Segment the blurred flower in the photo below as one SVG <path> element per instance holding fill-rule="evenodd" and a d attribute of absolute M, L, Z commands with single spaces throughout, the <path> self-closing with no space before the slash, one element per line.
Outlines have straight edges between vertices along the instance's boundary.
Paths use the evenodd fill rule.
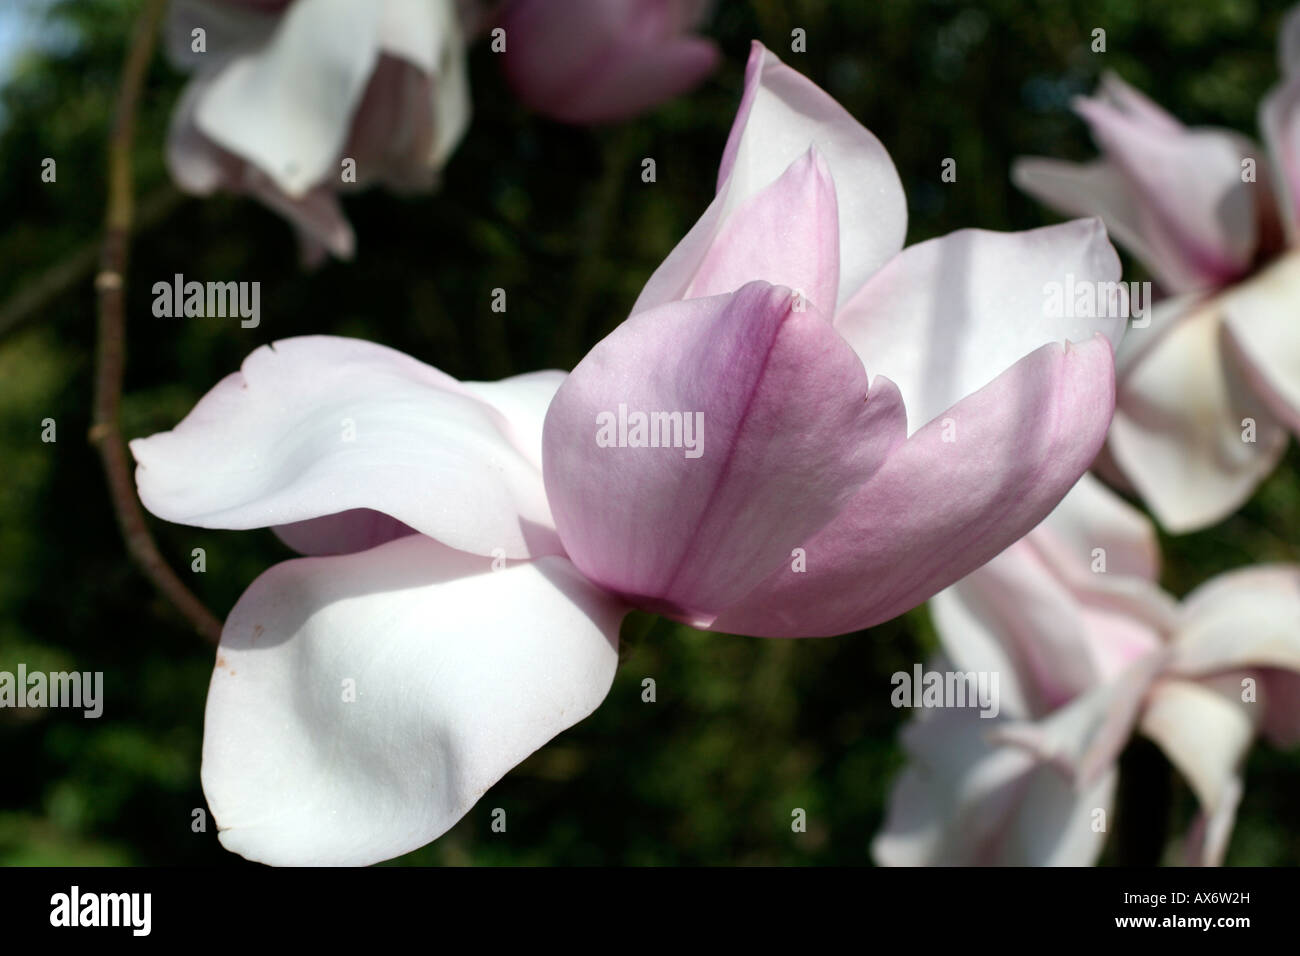
<path fill-rule="evenodd" d="M 902 734 L 910 762 L 895 785 L 886 822 L 872 849 L 878 862 L 890 865 L 1088 865 L 1097 861 L 1112 817 L 1117 757 L 1134 730 L 1154 740 L 1187 779 L 1202 809 L 1185 843 L 1189 863 L 1221 863 L 1242 791 L 1241 768 L 1254 736 L 1262 733 L 1282 747 L 1300 744 L 1300 566 L 1261 566 L 1227 573 L 1196 590 L 1180 605 L 1156 585 L 1160 555 L 1150 521 L 1087 475 L 1037 529 L 979 570 L 933 598 L 930 605 L 944 655 L 934 669 L 999 673 L 1000 712 L 995 719 L 982 718 L 976 709 L 923 710 Z"/>
<path fill-rule="evenodd" d="M 996 554 L 1038 522 L 1081 475 L 1102 442 L 1114 401 L 1111 344 L 1123 320 L 1045 321 L 1038 289 L 1053 276 L 1118 278 L 1118 259 L 1095 220 L 1010 237 L 969 231 L 899 252 L 906 226 L 902 188 L 884 147 L 822 91 L 755 44 L 740 112 L 724 153 L 717 198 L 647 284 L 631 315 L 568 375 L 545 371 L 493 383 L 464 383 L 380 345 L 327 337 L 290 339 L 256 351 L 170 432 L 133 442 L 140 499 L 158 517 L 207 528 L 271 527 L 310 558 L 273 566 L 248 589 L 227 619 L 207 707 L 202 780 L 225 846 L 256 860 L 279 863 L 366 863 L 408 852 L 447 831 L 513 764 L 597 707 L 614 678 L 620 618 L 634 607 L 706 628 L 771 636 L 829 635 L 868 626 L 908 609 Z M 660 416 L 656 440 L 632 438 L 636 414 Z M 889 372 L 869 382 L 864 359 Z"/>
<path fill-rule="evenodd" d="M 627 119 L 691 89 L 713 71 L 720 58 L 714 43 L 689 32 L 705 18 L 709 0 L 508 0 L 499 19 L 505 33 L 504 69 L 509 83 L 526 106 L 562 122 L 581 124 Z"/>
<path fill-rule="evenodd" d="M 1117 354 L 1117 409 L 1107 448 L 1109 458 L 1171 532 L 1193 531 L 1216 522 L 1236 510 L 1276 465 L 1285 450 L 1288 429 L 1300 434 L 1300 222 L 1300 11 L 1297 7 L 1284 22 L 1282 44 L 1283 83 L 1262 102 L 1259 122 L 1273 162 L 1270 166 L 1252 141 L 1231 131 L 1187 127 L 1115 76 L 1104 76 L 1098 97 L 1080 100 L 1075 108 L 1088 123 L 1105 158 L 1085 165 L 1045 159 L 1022 159 L 1012 176 L 1029 193 L 1069 214 L 1100 214 L 1116 239 L 1140 259 L 1170 297 L 1157 305 L 1148 328 L 1134 327 Z"/>
<path fill-rule="evenodd" d="M 336 193 L 378 183 L 400 190 L 427 190 L 465 131 L 470 111 L 462 36 L 453 0 L 186 0 L 174 0 L 169 19 L 169 51 L 179 67 L 197 72 L 182 95 L 172 120 L 166 157 L 174 178 L 185 191 L 207 196 L 220 188 L 252 195 L 287 218 L 300 235 L 305 262 L 318 263 L 328 252 L 343 259 L 352 256 L 355 240 Z M 202 48 L 196 49 L 195 30 L 203 30 Z"/>

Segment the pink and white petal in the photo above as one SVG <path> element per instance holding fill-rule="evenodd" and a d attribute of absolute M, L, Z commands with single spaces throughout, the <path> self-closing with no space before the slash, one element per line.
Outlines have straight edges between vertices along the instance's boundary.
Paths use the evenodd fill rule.
<path fill-rule="evenodd" d="M 1028 157 L 1016 160 L 1011 171 L 1012 181 L 1019 189 L 1061 213 L 1072 216 L 1099 217 L 1112 237 L 1165 282 L 1164 272 L 1143 235 L 1143 225 L 1137 211 L 1130 184 L 1111 162 L 1104 160 L 1081 164 L 1048 158 Z"/>
<path fill-rule="evenodd" d="M 1113 407 L 1113 368 L 1110 344 L 1100 336 L 1077 345 L 1044 345 L 918 431 L 899 447 L 835 518 L 805 543 L 806 572 L 779 567 L 740 603 L 719 617 L 714 629 L 758 636 L 831 636 L 873 626 L 919 604 L 982 565 L 1027 533 L 1051 511 L 1087 468 L 1102 443 Z"/>
<path fill-rule="evenodd" d="M 1204 820 L 1191 842 L 1199 865 L 1221 865 L 1241 792 L 1241 768 L 1255 735 L 1259 713 L 1257 708 L 1240 700 L 1240 685 L 1235 675 L 1226 675 L 1226 679 L 1204 683 L 1178 680 L 1159 681 L 1151 688 L 1141 723 L 1142 732 L 1156 742 L 1188 782 L 1199 802 Z"/>
<path fill-rule="evenodd" d="M 549 406 L 568 373 L 558 370 L 539 370 L 492 382 L 472 381 L 461 383 L 465 389 L 501 412 L 506 421 L 506 432 L 515 448 L 540 471 L 542 467 L 543 427 Z"/>
<path fill-rule="evenodd" d="M 379 23 L 383 5 L 342 0 L 298 0 L 282 14 L 274 35 L 266 45 L 235 55 L 214 79 L 209 93 L 199 104 L 196 116 L 199 129 L 223 147 L 256 165 L 287 195 L 298 197 L 337 172 L 337 159 L 348 135 L 354 110 L 361 99 L 379 54 Z"/>
<path fill-rule="evenodd" d="M 822 90 L 755 41 L 747 65 L 745 91 L 723 155 L 717 196 L 696 224 L 650 278 L 633 308 L 633 314 L 682 297 L 725 221 L 747 200 L 778 179 L 793 162 L 814 146 L 824 158 L 834 180 L 838 209 L 839 237 L 839 275 L 837 304 L 843 304 L 865 280 L 901 249 L 906 234 L 907 210 L 901 183 L 889 155 L 877 139 Z M 834 303 L 823 306 L 830 315 Z"/>
<path fill-rule="evenodd" d="M 1127 115 L 1131 119 L 1139 122 L 1150 132 L 1157 134 L 1177 134 L 1186 132 L 1187 127 L 1157 103 L 1129 84 L 1117 74 L 1108 70 L 1101 75 L 1097 91 L 1098 96 Z"/>
<path fill-rule="evenodd" d="M 561 386 L 547 414 L 544 437 L 544 470 L 547 492 L 567 554 L 591 579 L 636 604 L 700 625 L 751 589 L 837 513 L 903 439 L 906 416 L 896 389 L 881 377 L 869 391 L 863 364 L 815 308 L 797 313 L 791 290 L 755 281 L 731 295 L 679 301 L 630 318 L 592 349 Z M 618 439 L 609 429 L 625 414 L 682 413 L 682 431 L 664 435 L 655 447 Z"/>
<path fill-rule="evenodd" d="M 793 163 L 777 181 L 751 197 L 727 218 L 712 246 L 705 253 L 684 297 L 693 298 L 733 292 L 751 280 L 761 280 L 793 289 L 829 316 L 838 291 L 839 245 L 835 187 L 824 159 L 814 147 Z"/>
<path fill-rule="evenodd" d="M 1000 714 L 1010 719 L 1038 719 L 1086 690 L 1099 679 L 1087 646 L 1087 637 L 1076 600 L 1062 582 L 1054 576 L 1027 539 L 1020 540 L 983 566 L 929 600 L 930 612 L 944 651 L 958 670 L 999 674 Z"/>
<path fill-rule="evenodd" d="M 1045 866 L 1092 865 L 1101 853 L 1106 834 L 1093 825 L 1098 809 L 1109 817 L 1117 776 L 1110 770 L 1084 791 L 1076 790 L 1062 773 L 1019 748 L 990 744 L 988 725 L 1002 722 L 981 719 L 976 712 L 955 710 L 931 713 L 905 727 L 902 740 L 910 761 L 892 789 L 884 827 L 872 842 L 872 856 L 878 864 L 892 866 L 987 865 Z"/>
<path fill-rule="evenodd" d="M 904 397 L 912 433 L 1047 343 L 1083 342 L 1100 332 L 1115 346 L 1122 338 L 1126 323 L 1122 316 L 1068 318 L 1065 307 L 1053 309 L 1048 284 L 1057 283 L 1063 298 L 1068 284 L 1116 283 L 1120 276 L 1120 262 L 1099 220 L 1091 218 L 1015 234 L 965 230 L 909 247 L 873 276 L 835 318 L 835 325 L 873 373 L 884 374 L 897 384 Z"/>
<path fill-rule="evenodd" d="M 1116 763 L 1140 716 L 1145 699 L 1153 683 L 1159 679 L 1169 660 L 1168 650 L 1161 648 L 1134 661 L 1117 677 L 1094 687 L 1038 722 L 1009 723 L 993 737 L 997 742 L 1022 747 L 1041 760 L 1052 763 L 1080 786 L 1090 786 Z"/>
<path fill-rule="evenodd" d="M 1097 548 L 1103 549 L 1104 574 L 1155 581 L 1160 571 L 1160 551 L 1154 526 L 1142 512 L 1111 491 L 1092 474 L 1084 474 L 1062 501 L 1033 533 L 1033 544 L 1051 559 L 1052 564 L 1071 580 L 1092 580 L 1096 574 Z"/>
<path fill-rule="evenodd" d="M 296 559 L 273 567 L 256 580 L 232 610 L 223 633 L 207 701 L 201 781 L 224 847 L 255 861 L 279 865 L 365 865 L 421 847 L 453 826 L 500 777 L 551 738 L 590 714 L 606 695 L 617 667 L 618 628 L 625 609 L 583 579 L 567 560 L 553 556 L 492 571 L 490 562 L 413 535 L 352 556 Z"/>
<path fill-rule="evenodd" d="M 414 529 L 384 513 L 370 509 L 358 508 L 339 513 L 273 527 L 273 531 L 282 542 L 301 554 L 315 556 L 346 554 L 366 550 L 395 539 L 417 533 Z"/>
<path fill-rule="evenodd" d="M 287 339 L 253 352 L 239 371 L 219 383 L 174 430 L 130 443 L 137 462 L 137 485 L 144 507 L 165 520 L 202 527 L 241 529 L 290 524 L 356 509 L 377 510 L 451 546 L 485 556 L 500 551 L 513 558 L 562 553 L 537 465 L 519 447 L 503 412 L 449 376 L 399 352 L 365 341 L 322 336 Z M 525 434 L 534 425 L 518 423 Z"/>
<path fill-rule="evenodd" d="M 1099 146 L 1129 181 L 1141 218 L 1141 230 L 1154 258 L 1168 274 L 1169 292 L 1181 292 L 1224 284 L 1249 271 L 1258 240 L 1256 207 L 1252 184 L 1243 183 L 1241 161 L 1247 155 L 1240 136 L 1217 130 L 1191 129 L 1179 136 L 1156 128 L 1100 99 L 1079 99 L 1074 109 L 1087 121 Z"/>
<path fill-rule="evenodd" d="M 1269 405 L 1271 411 L 1296 434 L 1300 436 L 1300 252 L 1294 252 L 1273 264 L 1259 274 L 1223 294 L 1220 299 L 1229 340 L 1251 386 Z"/>
<path fill-rule="evenodd" d="M 1288 438 L 1267 407 L 1246 384 L 1235 363 L 1224 354 L 1220 306 L 1214 299 L 1181 315 L 1158 335 L 1119 380 L 1116 411 L 1109 438 L 1110 453 L 1164 528 L 1174 534 L 1205 528 L 1234 512 L 1277 465 Z M 1254 420 L 1254 441 L 1243 440 L 1250 435 L 1248 419 Z"/>
<path fill-rule="evenodd" d="M 1279 210 L 1286 233 L 1292 246 L 1300 245 L 1300 69 L 1297 73 L 1268 94 L 1260 105 L 1259 124 L 1273 163 L 1273 185 L 1278 194 Z"/>
<path fill-rule="evenodd" d="M 814 145 L 826 159 L 835 182 L 839 207 L 840 241 L 840 277 L 838 302 L 841 306 L 873 273 L 902 249 L 907 225 L 906 201 L 895 166 L 880 141 L 824 91 L 754 40 L 746 70 L 745 91 L 721 161 L 718 178 L 719 194 L 726 193 L 734 205 L 776 179 L 790 162 Z"/>
<path fill-rule="evenodd" d="M 1259 565 L 1221 574 L 1192 592 L 1183 603 L 1183 617 L 1172 645 L 1174 654 L 1172 668 L 1182 676 L 1202 676 L 1247 668 L 1271 667 L 1300 672 L 1300 565 Z"/>

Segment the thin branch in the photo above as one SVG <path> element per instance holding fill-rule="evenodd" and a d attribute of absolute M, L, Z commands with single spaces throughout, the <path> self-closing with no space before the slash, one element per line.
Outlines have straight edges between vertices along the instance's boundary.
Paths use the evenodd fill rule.
<path fill-rule="evenodd" d="M 129 552 L 144 573 L 205 639 L 215 644 L 220 639 L 221 624 L 167 564 L 159 552 L 150 533 L 134 487 L 128 451 L 120 429 L 120 407 L 125 365 L 125 296 L 124 283 L 133 210 L 131 155 L 138 101 L 167 0 L 146 0 L 128 50 L 109 140 L 108 211 L 98 273 L 95 280 L 99 307 L 93 423 L 89 437 L 102 457 L 112 502 Z"/>

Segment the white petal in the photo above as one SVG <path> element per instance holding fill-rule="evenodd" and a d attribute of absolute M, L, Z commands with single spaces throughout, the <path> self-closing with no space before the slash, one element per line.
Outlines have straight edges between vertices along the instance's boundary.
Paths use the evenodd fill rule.
<path fill-rule="evenodd" d="M 1263 565 L 1221 574 L 1192 592 L 1184 601 L 1183 616 L 1173 643 L 1173 666 L 1179 674 L 1197 676 L 1244 668 L 1273 667 L 1300 672 L 1300 565 Z"/>
<path fill-rule="evenodd" d="M 1035 545 L 1050 553 L 1056 567 L 1073 571 L 1072 577 L 1095 576 L 1098 556 L 1095 549 L 1102 548 L 1105 574 L 1156 580 L 1160 569 L 1160 554 L 1155 528 L 1143 513 L 1112 492 L 1101 482 L 1090 474 L 1085 474 L 1056 508 L 1033 533 Z"/>
<path fill-rule="evenodd" d="M 1216 685 L 1174 680 L 1160 681 L 1151 688 L 1140 730 L 1156 742 L 1189 783 L 1199 802 L 1207 823 L 1200 837 L 1200 862 L 1211 865 L 1221 864 L 1241 790 L 1240 769 L 1255 735 L 1258 707 L 1241 702 L 1239 684 L 1233 679 Z"/>
<path fill-rule="evenodd" d="M 1239 349 L 1251 385 L 1268 403 L 1274 414 L 1300 436 L 1300 252 L 1294 252 L 1251 279 L 1237 286 L 1221 297 L 1225 324 L 1230 332 L 1233 345 Z"/>
<path fill-rule="evenodd" d="M 230 151 L 257 165 L 288 196 L 300 196 L 329 176 L 337 176 L 337 160 L 349 132 L 352 115 L 363 94 L 379 54 L 380 5 L 349 0 L 297 0 L 287 8 L 270 43 L 238 55 L 225 65 L 196 111 L 198 126 L 205 134 Z"/>
<path fill-rule="evenodd" d="M 1028 157 L 1019 159 L 1012 166 L 1011 179 L 1018 188 L 1059 212 L 1071 216 L 1096 216 L 1101 218 L 1111 236 L 1157 275 L 1163 277 L 1163 270 L 1142 234 L 1142 225 L 1130 186 L 1113 164 L 1105 160 L 1082 164 L 1047 158 Z"/>
<path fill-rule="evenodd" d="M 321 336 L 283 340 L 252 353 L 238 372 L 217 385 L 173 431 L 132 442 L 140 499 L 151 512 L 166 520 L 203 527 L 242 529 L 290 524 L 356 509 L 377 510 L 451 546 L 486 556 L 500 550 L 509 558 L 561 553 L 539 469 L 540 424 L 556 374 L 528 376 L 488 385 L 467 386 L 399 352 L 363 341 Z"/>
<path fill-rule="evenodd" d="M 1164 649 L 1150 653 L 1134 662 L 1120 675 L 1095 687 L 1036 723 L 1026 722 L 1011 724 L 999 730 L 994 738 L 1000 742 L 1022 746 L 1040 759 L 1051 762 L 1084 787 L 1092 784 L 1117 760 L 1133 729 L 1148 690 L 1167 665 L 1168 655 Z"/>
<path fill-rule="evenodd" d="M 1092 826 L 1098 809 L 1109 815 L 1117 775 L 1110 769 L 1086 790 L 1077 791 L 1057 769 L 1014 747 L 990 745 L 987 725 L 1001 722 L 983 719 L 970 711 L 945 711 L 932 713 L 904 728 L 903 742 L 911 760 L 892 790 L 885 826 L 872 843 L 873 858 L 882 865 L 1009 865 L 1030 866 L 1091 865 L 1100 854 L 1106 835 Z"/>
<path fill-rule="evenodd" d="M 1086 634 L 1077 603 L 1062 582 L 1053 577 L 1032 546 L 1023 539 L 979 569 L 930 600 L 931 613 L 945 652 L 959 670 L 999 674 L 1000 712 L 1009 718 L 1032 719 L 1044 715 L 1060 704 L 1084 692 L 1099 679 L 1088 650 Z"/>
<path fill-rule="evenodd" d="M 590 714 L 605 696 L 615 673 L 619 624 L 624 610 L 587 582 L 565 558 L 549 557 L 492 572 L 489 560 L 457 552 L 414 535 L 353 556 L 297 559 L 271 568 L 252 585 L 229 615 L 220 646 L 206 709 L 202 775 L 205 794 L 226 848 L 254 860 L 279 865 L 362 865 L 390 858 L 430 842 L 455 824 L 501 776 L 552 737 Z"/>
<path fill-rule="evenodd" d="M 1181 300 L 1157 305 L 1150 329 L 1132 329 L 1125 346 L 1140 350 L 1117 382 L 1117 407 L 1108 438 L 1110 454 L 1167 531 L 1181 533 L 1206 527 L 1231 514 L 1249 497 L 1258 483 L 1277 465 L 1288 438 L 1265 405 L 1245 383 L 1235 363 L 1224 359 L 1220 305 L 1214 299 L 1177 315 Z M 1242 440 L 1249 433 L 1245 418 L 1255 421 L 1255 442 Z"/>

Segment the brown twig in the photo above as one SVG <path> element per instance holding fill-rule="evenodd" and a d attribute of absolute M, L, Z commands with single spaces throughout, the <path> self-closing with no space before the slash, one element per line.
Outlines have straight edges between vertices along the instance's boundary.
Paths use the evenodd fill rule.
<path fill-rule="evenodd" d="M 95 280 L 99 307 L 93 423 L 89 437 L 102 457 L 113 506 L 129 552 L 144 573 L 205 639 L 215 644 L 220 639 L 221 624 L 166 563 L 153 540 L 135 492 L 128 451 L 120 429 L 120 405 L 125 363 L 125 297 L 124 282 L 133 210 L 131 155 L 137 105 L 167 0 L 146 0 L 128 50 L 108 143 L 108 209 L 99 270 Z"/>

